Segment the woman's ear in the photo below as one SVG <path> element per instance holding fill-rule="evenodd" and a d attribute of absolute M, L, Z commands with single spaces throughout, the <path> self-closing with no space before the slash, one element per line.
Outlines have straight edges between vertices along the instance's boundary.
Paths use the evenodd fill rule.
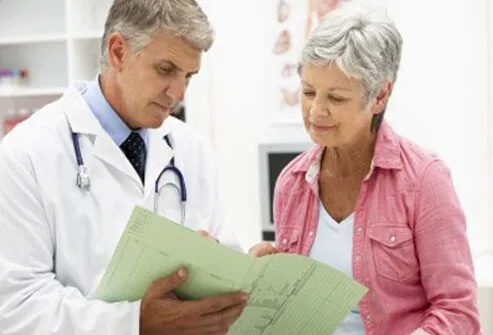
<path fill-rule="evenodd" d="M 374 115 L 380 114 L 385 108 L 387 104 L 390 95 L 392 91 L 393 86 L 392 82 L 388 81 L 375 98 L 371 108 L 371 113 Z"/>

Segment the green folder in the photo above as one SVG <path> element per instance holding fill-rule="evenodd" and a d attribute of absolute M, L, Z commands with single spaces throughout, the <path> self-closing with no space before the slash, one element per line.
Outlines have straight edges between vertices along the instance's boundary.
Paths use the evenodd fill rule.
<path fill-rule="evenodd" d="M 94 297 L 107 302 L 134 301 L 142 298 L 150 284 L 155 280 L 173 273 L 182 265 L 188 270 L 188 279 L 175 293 L 182 299 L 195 299 L 241 291 L 249 294 L 249 302 L 242 315 L 231 328 L 229 334 L 235 335 L 278 334 L 282 335 L 291 334 L 331 334 L 341 323 L 351 310 L 367 292 L 366 288 L 341 272 L 307 257 L 293 254 L 277 254 L 256 258 L 204 238 L 196 232 L 157 215 L 141 207 L 136 207 L 133 212 L 120 241 Z"/>

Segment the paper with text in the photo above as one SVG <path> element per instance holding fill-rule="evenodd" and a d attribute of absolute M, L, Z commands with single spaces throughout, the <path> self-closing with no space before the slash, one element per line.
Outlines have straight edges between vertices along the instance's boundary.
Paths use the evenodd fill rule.
<path fill-rule="evenodd" d="M 206 239 L 190 229 L 183 227 L 140 207 L 136 207 L 124 232 L 102 280 L 95 294 L 95 298 L 110 302 L 140 300 L 153 281 L 174 272 L 179 266 L 184 265 L 188 271 L 188 278 L 185 284 L 175 292 L 181 299 L 199 299 L 204 297 L 242 291 L 249 294 L 249 302 L 243 314 L 231 328 L 229 334 L 314 334 L 331 334 L 368 290 L 345 274 L 307 257 L 291 254 L 277 254 L 259 258 L 255 258 Z"/>

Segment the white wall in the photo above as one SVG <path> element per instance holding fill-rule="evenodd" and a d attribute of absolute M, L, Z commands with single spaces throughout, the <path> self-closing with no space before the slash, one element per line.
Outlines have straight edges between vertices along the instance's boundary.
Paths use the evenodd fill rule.
<path fill-rule="evenodd" d="M 488 246 L 488 235 L 484 233 L 489 221 L 488 212 L 491 196 L 488 192 L 488 155 L 486 114 L 488 110 L 487 39 L 487 0 L 477 0 L 466 3 L 458 0 L 415 1 L 397 0 L 377 0 L 386 3 L 404 38 L 404 50 L 401 70 L 388 113 L 388 119 L 400 133 L 439 153 L 450 166 L 458 192 L 469 220 L 469 234 L 474 254 L 479 253 Z M 273 42 L 272 33 L 276 1 L 255 0 L 247 1 L 232 1 L 204 0 L 204 6 L 214 24 L 217 35 L 216 43 L 207 59 L 208 75 L 201 77 L 203 81 L 210 80 L 207 93 L 208 105 L 203 108 L 205 117 L 194 123 L 212 139 L 219 157 L 222 193 L 227 214 L 236 228 L 245 247 L 257 242 L 260 238 L 259 176 L 257 147 L 260 142 L 276 142 L 306 140 L 306 134 L 299 125 L 273 125 L 270 120 L 278 105 L 274 77 L 267 75 L 273 71 L 269 64 Z M 214 121 L 208 123 L 202 120 L 210 118 Z"/>
<path fill-rule="evenodd" d="M 269 15 L 272 11 L 266 7 L 266 1 L 253 0 L 251 1 L 223 1 L 220 6 L 213 6 L 209 12 L 217 32 L 217 38 L 212 53 L 212 100 L 214 124 L 214 142 L 219 157 L 221 180 L 224 203 L 228 217 L 235 226 L 242 243 L 246 248 L 260 240 L 259 165 L 257 147 L 260 142 L 306 140 L 305 132 L 299 126 L 280 128 L 270 127 L 270 113 L 276 108 L 277 96 L 272 80 L 264 75 L 269 72 L 268 63 L 273 41 L 266 38 L 266 28 L 261 24 L 274 20 Z"/>
<path fill-rule="evenodd" d="M 488 144 L 486 115 L 490 110 L 488 104 L 488 87 L 487 0 L 479 0 L 463 3 L 456 0 L 450 1 L 394 1 L 390 11 L 397 20 L 405 39 L 405 46 L 400 76 L 392 103 L 392 109 L 389 118 L 400 132 L 418 142 L 437 151 L 449 165 L 452 171 L 455 184 L 468 218 L 470 243 L 474 253 L 478 254 L 488 247 L 488 238 L 489 212 L 491 195 L 488 191 Z M 426 12 L 419 8 L 427 8 Z"/>

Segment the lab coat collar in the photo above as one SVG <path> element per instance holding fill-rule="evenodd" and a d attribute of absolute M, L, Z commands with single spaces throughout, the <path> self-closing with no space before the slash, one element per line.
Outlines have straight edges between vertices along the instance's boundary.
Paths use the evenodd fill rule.
<path fill-rule="evenodd" d="M 81 94 L 86 87 L 85 82 L 76 82 L 73 86 L 69 87 L 63 96 L 62 100 L 64 104 L 64 108 L 68 122 L 73 132 L 82 135 L 88 135 L 93 145 L 92 154 L 134 180 L 144 190 L 146 195 L 154 191 L 154 183 L 162 169 L 167 165 L 173 156 L 173 149 L 169 147 L 164 138 L 169 135 L 173 144 L 173 139 L 170 134 L 172 120 L 166 120 L 160 128 L 156 129 L 150 129 L 146 168 L 145 190 L 137 173 L 123 153 L 110 137 L 104 130 L 92 112 Z M 87 157 L 88 153 L 88 149 L 84 150 L 83 144 L 81 141 L 81 150 L 85 162 L 90 161 Z"/>
<path fill-rule="evenodd" d="M 72 132 L 79 134 L 92 135 L 99 135 L 103 129 L 85 101 L 81 94 L 86 88 L 86 84 L 83 82 L 76 82 L 75 84 L 67 89 L 62 98 L 64 104 L 64 108 L 67 119 L 71 128 Z"/>

